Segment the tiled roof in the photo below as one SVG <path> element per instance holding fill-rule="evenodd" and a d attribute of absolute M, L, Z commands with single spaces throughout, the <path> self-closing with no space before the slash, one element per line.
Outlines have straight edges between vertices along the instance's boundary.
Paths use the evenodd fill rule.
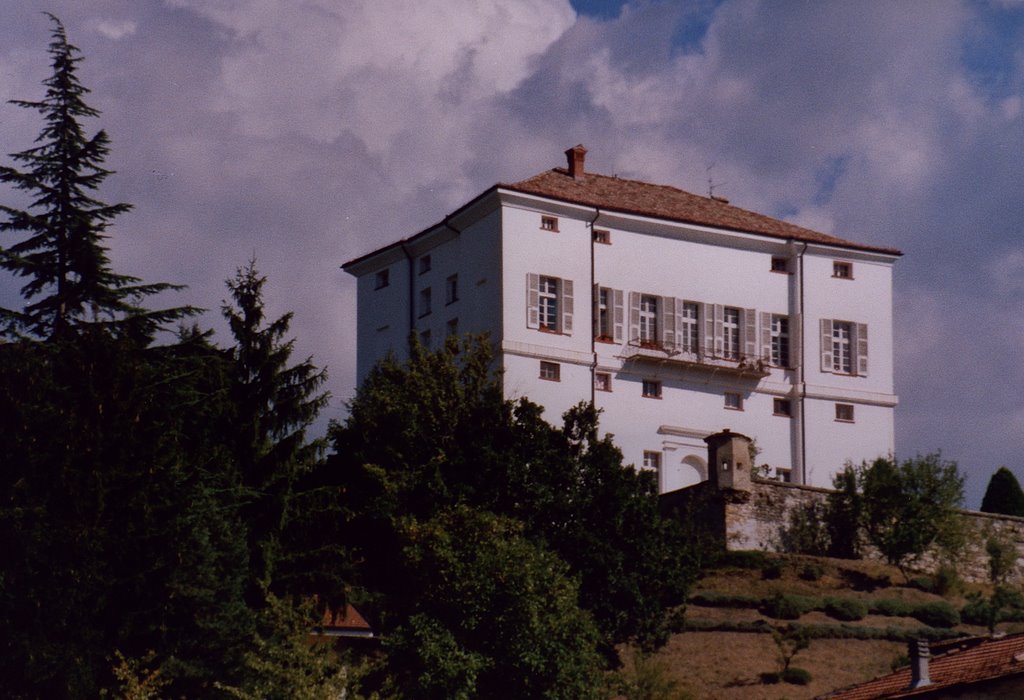
<path fill-rule="evenodd" d="M 769 236 L 899 255 L 896 249 L 856 243 L 733 206 L 722 199 L 697 195 L 669 186 L 596 174 L 588 172 L 577 178 L 572 177 L 566 168 L 555 168 L 517 183 L 498 185 L 504 189 L 556 199 L 569 203 L 600 208 L 604 210 L 646 216 L 743 232 L 757 233 Z"/>
<path fill-rule="evenodd" d="M 321 626 L 326 629 L 334 629 L 363 630 L 370 631 L 371 627 L 357 610 L 352 606 L 347 603 L 341 611 L 335 611 L 329 608 L 325 610 L 322 621 Z"/>
<path fill-rule="evenodd" d="M 911 672 L 909 667 L 901 669 L 889 675 L 861 684 L 836 691 L 818 697 L 833 700 L 872 700 L 878 698 L 897 698 L 925 696 L 933 691 L 1024 673 L 1024 634 L 1016 634 L 1000 638 L 986 640 L 964 649 L 957 648 L 931 658 L 929 664 L 929 676 L 931 683 L 914 690 L 910 690 Z"/>

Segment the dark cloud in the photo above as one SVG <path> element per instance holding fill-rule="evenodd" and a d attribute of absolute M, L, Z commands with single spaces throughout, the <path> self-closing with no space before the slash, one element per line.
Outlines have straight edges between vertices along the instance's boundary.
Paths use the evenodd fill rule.
<path fill-rule="evenodd" d="M 567 0 L 436 0 L 413 4 L 381 1 L 263 3 L 244 0 L 56 0 L 50 4 L 86 57 L 81 74 L 105 127 L 113 139 L 112 165 L 117 171 L 101 196 L 136 206 L 113 230 L 112 255 L 119 272 L 190 284 L 190 291 L 166 301 L 210 307 L 204 323 L 223 330 L 217 314 L 226 278 L 254 252 L 268 277 L 272 313 L 294 310 L 298 350 L 329 366 L 336 418 L 354 384 L 354 284 L 337 268 L 343 261 L 423 228 L 497 181 L 514 181 L 561 163 L 563 149 L 582 141 L 591 149 L 587 164 L 596 170 L 706 191 L 709 177 L 735 203 L 850 238 L 904 249 L 896 280 L 897 449 L 902 455 L 941 449 L 969 470 L 971 501 L 977 505 L 989 474 L 1002 463 L 1024 474 L 1024 364 L 1019 360 L 1024 333 L 1024 259 L 1020 175 L 1024 10 L 1019 4 L 951 2 L 853 3 L 787 2 L 577 2 L 578 18 Z M 7 0 L 0 35 L 0 100 L 41 96 L 49 27 L 34 0 Z M 0 110 L 0 152 L 26 149 L 39 130 L 33 114 L 4 105 Z M 12 303 L 16 283 L 0 279 L 0 302 Z"/>

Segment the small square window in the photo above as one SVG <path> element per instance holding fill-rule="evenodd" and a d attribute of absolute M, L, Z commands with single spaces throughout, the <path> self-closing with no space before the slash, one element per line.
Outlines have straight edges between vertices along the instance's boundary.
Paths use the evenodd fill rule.
<path fill-rule="evenodd" d="M 560 381 L 560 364 L 558 363 L 544 361 L 540 361 L 540 366 L 539 377 L 542 379 L 552 381 Z"/>
<path fill-rule="evenodd" d="M 559 230 L 558 225 L 558 218 L 553 216 L 541 216 L 541 229 L 543 230 L 556 232 Z"/>
<path fill-rule="evenodd" d="M 445 300 L 446 305 L 450 304 L 458 300 L 458 280 L 457 275 L 451 275 L 446 279 L 445 288 Z"/>
<path fill-rule="evenodd" d="M 733 410 L 743 410 L 743 400 L 741 394 L 732 392 L 726 392 L 724 395 L 724 407 Z"/>
<path fill-rule="evenodd" d="M 777 467 L 775 470 L 775 480 L 787 483 L 792 483 L 792 472 L 790 468 Z"/>
<path fill-rule="evenodd" d="M 423 330 L 420 334 L 420 341 L 422 346 L 427 349 L 431 349 L 432 337 L 431 331 L 429 329 Z"/>
<path fill-rule="evenodd" d="M 431 314 L 432 299 L 431 288 L 428 287 L 421 290 L 419 296 L 419 316 L 422 317 Z"/>
<path fill-rule="evenodd" d="M 431 270 L 432 266 L 432 261 L 430 255 L 423 255 L 419 260 L 419 274 L 423 274 Z"/>
<path fill-rule="evenodd" d="M 606 244 L 611 244 L 611 234 L 609 230 L 601 229 L 593 229 L 593 239 L 595 243 Z"/>
<path fill-rule="evenodd" d="M 610 373 L 604 372 L 596 372 L 594 376 L 594 385 L 596 390 L 608 392 L 612 391 L 612 378 Z"/>
<path fill-rule="evenodd" d="M 792 417 L 792 405 L 790 399 L 785 399 L 775 398 L 773 401 L 773 414 L 777 416 Z"/>
<path fill-rule="evenodd" d="M 458 336 L 458 318 L 453 318 L 448 321 L 446 325 L 446 335 L 450 337 L 451 336 Z"/>
<path fill-rule="evenodd" d="M 853 279 L 852 268 L 852 264 L 848 262 L 833 261 L 833 277 L 843 279 Z"/>
<path fill-rule="evenodd" d="M 389 286 L 389 269 L 384 269 L 377 272 L 375 276 L 375 289 L 380 289 Z"/>
<path fill-rule="evenodd" d="M 835 420 L 841 422 L 854 422 L 854 406 L 850 404 L 845 404 L 837 403 L 835 406 Z"/>
<path fill-rule="evenodd" d="M 642 381 L 642 396 L 649 398 L 661 398 L 662 394 L 662 382 L 655 380 L 648 380 L 646 379 Z"/>
<path fill-rule="evenodd" d="M 782 257 L 771 257 L 771 272 L 788 273 L 788 268 L 789 262 L 788 258 Z"/>
<path fill-rule="evenodd" d="M 655 470 L 659 470 L 661 466 L 661 452 L 657 451 L 651 451 L 645 450 L 643 454 L 643 467 L 646 469 Z"/>

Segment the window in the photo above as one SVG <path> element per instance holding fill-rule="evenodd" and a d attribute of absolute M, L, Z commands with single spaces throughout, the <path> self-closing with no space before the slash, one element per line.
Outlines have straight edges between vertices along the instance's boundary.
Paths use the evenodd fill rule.
<path fill-rule="evenodd" d="M 789 318 L 786 316 L 772 315 L 770 323 L 770 352 L 771 364 L 778 367 L 790 367 L 789 347 L 790 343 L 789 330 Z"/>
<path fill-rule="evenodd" d="M 610 392 L 612 391 L 612 378 L 610 373 L 604 372 L 596 372 L 594 376 L 594 388 L 599 391 Z"/>
<path fill-rule="evenodd" d="M 418 270 L 419 274 L 423 274 L 431 270 L 432 266 L 431 255 L 423 255 L 419 260 L 419 266 Z"/>
<path fill-rule="evenodd" d="M 595 243 L 606 244 L 611 244 L 611 235 L 609 230 L 599 229 L 593 229 L 593 240 Z"/>
<path fill-rule="evenodd" d="M 658 297 L 650 295 L 640 295 L 639 320 L 639 340 L 641 344 L 657 344 L 658 340 L 658 326 L 657 322 L 658 312 Z"/>
<path fill-rule="evenodd" d="M 676 308 L 680 310 L 680 349 L 684 352 L 697 354 L 699 346 L 698 304 L 693 302 L 684 302 Z"/>
<path fill-rule="evenodd" d="M 792 405 L 790 399 L 773 398 L 773 414 L 777 416 L 792 417 Z"/>
<path fill-rule="evenodd" d="M 419 296 L 419 316 L 422 317 L 431 314 L 431 305 L 432 299 L 431 288 L 428 287 L 421 290 Z"/>
<path fill-rule="evenodd" d="M 596 295 L 594 313 L 594 337 L 598 340 L 606 342 L 618 342 L 622 341 L 624 315 L 622 291 L 603 287 L 598 287 Z"/>
<path fill-rule="evenodd" d="M 724 393 L 724 407 L 731 410 L 743 410 L 743 401 L 742 397 L 739 393 L 729 392 Z"/>
<path fill-rule="evenodd" d="M 835 406 L 835 420 L 839 422 L 854 422 L 854 405 L 838 403 Z"/>
<path fill-rule="evenodd" d="M 558 230 L 558 218 L 553 216 L 541 216 L 541 229 L 543 230 L 557 232 Z"/>
<path fill-rule="evenodd" d="M 457 275 L 451 275 L 446 279 L 445 286 L 445 303 L 448 305 L 458 300 L 458 280 Z"/>
<path fill-rule="evenodd" d="M 661 452 L 657 451 L 649 451 L 645 450 L 643 454 L 643 468 L 651 470 L 659 470 L 661 466 Z"/>
<path fill-rule="evenodd" d="M 851 344 L 851 324 L 847 322 L 834 322 L 833 327 L 832 339 L 833 371 L 841 373 L 848 374 L 852 373 Z"/>
<path fill-rule="evenodd" d="M 853 279 L 852 268 L 852 263 L 847 262 L 833 261 L 833 277 L 843 279 Z"/>
<path fill-rule="evenodd" d="M 527 277 L 527 327 L 570 335 L 572 331 L 573 319 L 573 282 L 568 280 L 529 273 Z"/>
<path fill-rule="evenodd" d="M 825 372 L 861 376 L 868 376 L 868 325 L 830 319 L 821 319 L 821 370 Z"/>
<path fill-rule="evenodd" d="M 375 276 L 375 289 L 380 289 L 389 286 L 389 269 L 385 269 L 377 272 Z"/>
<path fill-rule="evenodd" d="M 559 363 L 544 361 L 540 361 L 539 377 L 542 379 L 552 381 L 560 381 L 560 367 Z"/>
<path fill-rule="evenodd" d="M 738 360 L 740 353 L 740 313 L 739 309 L 730 307 L 725 307 L 723 313 L 723 357 L 726 359 Z"/>
<path fill-rule="evenodd" d="M 787 483 L 792 483 L 792 473 L 791 469 L 782 467 L 777 467 L 775 470 L 775 480 Z"/>
<path fill-rule="evenodd" d="M 446 335 L 450 337 L 458 335 L 458 318 L 454 318 L 447 321 L 446 328 Z"/>
<path fill-rule="evenodd" d="M 427 330 L 423 330 L 420 334 L 420 342 L 423 347 L 427 349 L 431 349 L 432 336 L 431 332 L 428 328 Z"/>
<path fill-rule="evenodd" d="M 784 257 L 771 257 L 771 272 L 786 273 L 788 272 L 788 259 Z"/>
<path fill-rule="evenodd" d="M 642 381 L 642 393 L 643 397 L 652 398 L 661 398 L 662 392 L 662 385 L 660 381 L 646 379 Z"/>

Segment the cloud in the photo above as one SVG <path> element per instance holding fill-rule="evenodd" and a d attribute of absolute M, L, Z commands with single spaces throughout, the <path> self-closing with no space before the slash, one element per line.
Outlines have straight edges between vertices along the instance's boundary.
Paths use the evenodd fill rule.
<path fill-rule="evenodd" d="M 135 33 L 137 26 L 135 22 L 130 20 L 98 20 L 93 24 L 95 31 L 107 38 L 116 41 L 130 36 Z"/>

